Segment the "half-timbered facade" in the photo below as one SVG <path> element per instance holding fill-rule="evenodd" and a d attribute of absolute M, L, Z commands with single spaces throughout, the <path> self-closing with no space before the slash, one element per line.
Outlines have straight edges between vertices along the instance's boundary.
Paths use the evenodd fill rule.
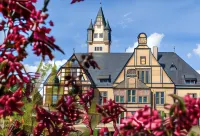
<path fill-rule="evenodd" d="M 127 110 L 127 112 L 122 114 L 120 118 L 127 118 L 133 114 L 137 110 L 147 105 L 158 110 L 167 115 L 168 112 L 164 109 L 164 104 L 169 103 L 173 104 L 173 100 L 168 94 L 178 94 L 179 96 L 183 96 L 189 94 L 193 97 L 200 97 L 200 75 L 190 66 L 174 52 L 159 52 L 158 47 L 149 48 L 147 42 L 147 35 L 141 32 L 138 36 L 138 45 L 132 53 L 110 53 L 111 35 L 111 29 L 108 22 L 105 22 L 105 18 L 102 9 L 100 7 L 94 26 L 91 21 L 88 30 L 88 35 L 87 39 L 88 45 L 88 53 L 74 53 L 66 63 L 57 71 L 56 75 L 59 80 L 59 85 L 56 85 L 54 80 L 52 80 L 50 75 L 44 85 L 44 105 L 52 104 L 59 99 L 60 95 L 67 93 L 70 88 L 64 86 L 65 82 L 64 76 L 71 74 L 77 77 L 80 73 L 84 75 L 81 81 L 84 90 L 87 90 L 91 86 L 95 87 L 95 99 L 96 103 L 104 104 L 107 103 L 108 99 L 115 99 L 115 101 L 123 105 Z M 86 69 L 80 68 L 81 56 L 92 52 L 94 59 L 98 64 L 101 70 L 92 68 Z M 54 95 L 57 91 L 59 95 Z M 109 130 L 114 130 L 110 126 Z"/>

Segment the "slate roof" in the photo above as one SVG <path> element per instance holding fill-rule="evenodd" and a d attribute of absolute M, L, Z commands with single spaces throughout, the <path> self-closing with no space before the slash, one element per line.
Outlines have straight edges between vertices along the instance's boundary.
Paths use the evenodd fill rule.
<path fill-rule="evenodd" d="M 98 69 L 89 68 L 89 70 L 88 70 L 93 80 L 97 87 L 112 87 L 113 82 L 114 82 L 118 75 L 121 71 L 132 54 L 130 53 L 94 53 L 93 55 L 94 59 L 98 64 L 101 69 L 100 70 Z M 99 79 L 96 78 L 100 75 L 110 75 L 111 79 L 111 82 L 103 83 L 101 83 Z M 77 53 L 75 54 L 78 60 L 81 61 L 81 55 L 85 54 L 87 53 Z"/>
<path fill-rule="evenodd" d="M 110 26 L 108 21 L 107 20 L 106 27 L 105 26 L 104 30 L 111 30 Z"/>
<path fill-rule="evenodd" d="M 94 53 L 93 55 L 96 62 L 97 62 L 101 69 L 96 69 L 90 68 L 88 71 L 97 87 L 112 87 L 112 85 L 115 80 L 119 74 L 126 64 L 129 59 L 132 55 L 132 53 Z M 191 77 L 197 79 L 197 84 L 200 85 L 200 75 L 189 65 L 175 53 L 173 52 L 159 52 L 158 55 L 158 61 L 163 68 L 171 79 L 175 84 L 176 85 L 187 85 L 185 84 L 184 83 L 185 78 Z M 111 82 L 103 83 L 102 84 L 98 78 L 98 76 L 110 76 L 111 78 Z M 80 62 L 81 58 L 81 55 L 86 54 L 88 53 L 77 53 L 75 55 Z M 169 69 L 173 64 L 176 68 L 176 70 Z"/>
<path fill-rule="evenodd" d="M 88 30 L 93 30 L 93 28 L 92 19 L 88 28 Z"/>
<path fill-rule="evenodd" d="M 101 6 L 96 17 L 95 24 L 96 22 L 98 17 L 102 17 L 102 19 L 104 26 L 106 25 L 106 21 L 104 15 L 102 7 Z"/>
<path fill-rule="evenodd" d="M 176 85 L 185 85 L 184 82 L 185 78 L 190 78 L 197 79 L 197 84 L 199 84 L 200 86 L 200 76 L 197 72 L 196 70 L 195 70 L 181 58 L 175 53 L 173 52 L 159 52 L 158 55 L 158 61 L 161 65 L 168 75 L 172 80 L 175 84 Z M 171 66 L 175 65 L 173 66 L 175 66 L 177 70 L 170 69 Z"/>

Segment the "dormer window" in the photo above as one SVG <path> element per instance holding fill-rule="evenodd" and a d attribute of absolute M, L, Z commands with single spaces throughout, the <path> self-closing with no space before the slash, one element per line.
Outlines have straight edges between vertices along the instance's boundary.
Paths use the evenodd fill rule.
<path fill-rule="evenodd" d="M 191 84 L 196 84 L 197 80 L 185 80 L 185 83 L 188 84 L 193 85 Z"/>
<path fill-rule="evenodd" d="M 193 75 L 184 75 L 185 83 L 185 84 L 192 85 L 197 83 L 197 78 Z"/>
<path fill-rule="evenodd" d="M 176 71 L 177 69 L 177 67 L 172 63 L 170 67 L 170 71 Z"/>
<path fill-rule="evenodd" d="M 111 76 L 109 75 L 99 75 L 98 77 L 97 75 L 97 80 L 98 78 L 101 83 L 106 83 L 111 82 Z"/>

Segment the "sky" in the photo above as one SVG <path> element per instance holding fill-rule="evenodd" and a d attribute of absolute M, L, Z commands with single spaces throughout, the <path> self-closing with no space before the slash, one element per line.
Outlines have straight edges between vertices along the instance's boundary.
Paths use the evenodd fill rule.
<path fill-rule="evenodd" d="M 196 70 L 200 70 L 200 0 L 101 0 L 103 10 L 106 20 L 108 20 L 112 30 L 112 39 L 111 52 L 132 52 L 133 48 L 137 46 L 137 37 L 139 33 L 144 32 L 148 35 L 148 47 L 159 46 L 159 52 L 173 52 L 175 46 L 175 52 L 190 65 Z M 87 52 L 87 46 L 86 42 L 87 34 L 87 29 L 91 19 L 95 20 L 98 11 L 100 7 L 100 0 L 89 0 L 71 5 L 69 0 L 51 0 L 49 7 L 49 18 L 53 21 L 55 25 L 52 29 L 52 34 L 56 40 L 56 44 L 60 46 L 64 51 L 65 55 L 58 52 L 54 52 L 56 64 L 59 66 L 66 62 L 73 53 L 73 48 L 75 48 L 75 52 Z M 30 49 L 28 49 L 29 53 L 29 57 L 23 62 L 29 70 L 33 72 L 41 58 L 34 56 Z M 37 9 L 41 8 L 43 1 L 42 0 L 38 0 Z"/>

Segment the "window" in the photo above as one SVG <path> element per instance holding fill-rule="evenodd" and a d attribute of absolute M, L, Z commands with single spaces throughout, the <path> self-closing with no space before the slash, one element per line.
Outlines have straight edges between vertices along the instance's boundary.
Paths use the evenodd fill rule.
<path fill-rule="evenodd" d="M 146 71 L 146 83 L 149 83 L 149 71 Z"/>
<path fill-rule="evenodd" d="M 103 38 L 103 33 L 99 33 L 99 38 Z"/>
<path fill-rule="evenodd" d="M 52 92 L 53 90 L 52 98 L 52 103 L 53 105 L 57 104 L 58 98 L 58 87 L 53 87 L 53 88 Z"/>
<path fill-rule="evenodd" d="M 117 103 L 121 102 L 119 103 L 124 103 L 124 96 L 122 96 L 116 95 L 115 98 L 115 102 Z"/>
<path fill-rule="evenodd" d="M 144 65 L 145 63 L 146 65 L 146 56 L 141 56 L 140 59 L 140 64 Z"/>
<path fill-rule="evenodd" d="M 135 90 L 128 90 L 128 101 L 129 103 L 134 102 L 132 103 L 136 102 L 136 94 Z"/>
<path fill-rule="evenodd" d="M 197 98 L 197 93 L 189 93 L 187 94 L 191 96 L 189 97 L 196 98 Z"/>
<path fill-rule="evenodd" d="M 139 103 L 147 103 L 147 96 L 139 96 Z"/>
<path fill-rule="evenodd" d="M 95 51 L 99 51 L 99 47 L 95 47 Z"/>
<path fill-rule="evenodd" d="M 142 71 L 142 74 L 141 79 L 143 83 L 144 81 L 144 71 Z"/>
<path fill-rule="evenodd" d="M 186 85 L 187 84 L 191 84 L 189 85 L 193 84 L 196 84 L 197 80 L 185 80 Z"/>
<path fill-rule="evenodd" d="M 138 79 L 144 83 L 150 83 L 150 70 L 143 70 L 145 71 L 141 70 L 138 70 L 137 73 Z"/>
<path fill-rule="evenodd" d="M 170 71 L 176 71 L 177 69 L 177 67 L 172 63 L 170 67 Z"/>
<path fill-rule="evenodd" d="M 94 33 L 94 38 L 98 38 L 98 33 Z"/>
<path fill-rule="evenodd" d="M 100 82 L 103 83 L 111 82 L 111 80 L 109 79 L 100 79 Z"/>
<path fill-rule="evenodd" d="M 102 100 L 101 104 L 103 105 L 107 103 L 107 92 L 100 92 L 101 94 Z"/>
<path fill-rule="evenodd" d="M 95 47 L 95 51 L 102 51 L 102 47 Z"/>
<path fill-rule="evenodd" d="M 164 92 L 156 92 L 156 104 L 164 104 Z"/>

